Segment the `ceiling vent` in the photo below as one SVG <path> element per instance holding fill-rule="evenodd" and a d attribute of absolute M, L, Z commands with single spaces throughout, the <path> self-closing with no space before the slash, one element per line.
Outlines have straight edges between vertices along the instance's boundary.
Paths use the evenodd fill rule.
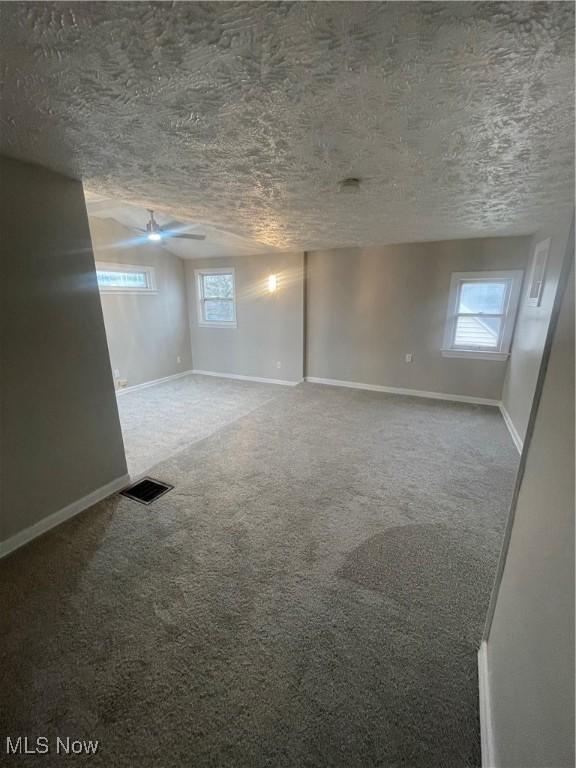
<path fill-rule="evenodd" d="M 361 183 L 360 178 L 350 177 L 344 179 L 339 182 L 339 188 L 340 192 L 347 193 L 356 193 L 360 188 Z"/>

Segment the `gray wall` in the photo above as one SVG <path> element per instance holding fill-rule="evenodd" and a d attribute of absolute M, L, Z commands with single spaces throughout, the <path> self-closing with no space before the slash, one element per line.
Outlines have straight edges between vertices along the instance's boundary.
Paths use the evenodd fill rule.
<path fill-rule="evenodd" d="M 527 278 L 524 286 L 511 354 L 503 388 L 502 401 L 521 439 L 524 439 L 529 418 L 542 356 L 562 263 L 565 255 L 572 215 L 570 210 L 559 224 L 539 230 L 532 238 L 527 273 L 529 278 L 532 258 L 536 244 L 550 237 L 551 242 L 544 290 L 540 307 L 534 307 L 526 305 L 526 298 L 529 287 Z"/>
<path fill-rule="evenodd" d="M 179 257 L 152 243 L 135 242 L 135 233 L 111 219 L 90 218 L 90 227 L 95 261 L 151 266 L 155 268 L 158 293 L 102 293 L 101 298 L 112 369 L 119 370 L 119 378 L 127 381 L 127 387 L 187 371 L 192 368 L 190 335 L 188 321 L 187 295 L 184 264 Z"/>
<path fill-rule="evenodd" d="M 285 253 L 266 256 L 244 256 L 237 258 L 193 260 L 186 263 L 194 369 L 299 382 L 303 375 L 303 253 Z M 211 328 L 198 326 L 194 269 L 234 266 L 237 298 L 237 328 Z M 277 274 L 279 278 L 278 291 L 272 295 L 266 291 L 266 282 L 269 274 Z"/>
<path fill-rule="evenodd" d="M 457 271 L 504 269 L 525 269 L 529 250 L 529 238 L 512 237 L 409 244 L 355 249 L 315 251 L 308 254 L 307 287 L 307 376 L 500 400 L 507 362 L 445 358 L 441 354 L 451 273 Z M 412 363 L 404 363 L 405 352 L 414 354 Z"/>
<path fill-rule="evenodd" d="M 521 483 L 507 555 L 487 646 L 490 694 L 497 766 L 509 768 L 572 768 L 574 764 L 574 474 L 574 272 L 572 268 L 552 346 L 551 354 L 532 436 L 527 446 L 525 472 Z"/>
<path fill-rule="evenodd" d="M 95 272 L 82 184 L 35 166 L 0 158 L 0 205 L 2 248 L 1 269 L 1 408 L 2 428 L 1 539 L 6 539 L 127 473 Z"/>

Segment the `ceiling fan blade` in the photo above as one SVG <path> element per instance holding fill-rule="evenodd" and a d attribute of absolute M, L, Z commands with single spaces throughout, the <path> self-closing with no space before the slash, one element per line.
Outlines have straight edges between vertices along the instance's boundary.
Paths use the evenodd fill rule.
<path fill-rule="evenodd" d="M 173 220 L 161 226 L 162 230 L 169 231 L 179 232 L 179 231 L 187 229 L 190 225 L 185 224 L 180 221 Z"/>
<path fill-rule="evenodd" d="M 163 236 L 172 239 L 179 239 L 202 240 L 206 239 L 206 234 L 172 234 L 163 232 Z"/>
<path fill-rule="evenodd" d="M 132 229 L 131 230 L 139 232 L 143 232 L 145 233 L 148 231 L 145 229 L 143 229 L 139 227 L 132 226 L 128 228 Z"/>

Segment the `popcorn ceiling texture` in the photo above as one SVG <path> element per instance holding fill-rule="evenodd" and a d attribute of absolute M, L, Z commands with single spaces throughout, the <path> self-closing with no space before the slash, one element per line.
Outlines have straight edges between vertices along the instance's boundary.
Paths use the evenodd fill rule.
<path fill-rule="evenodd" d="M 152 206 L 174 216 L 219 227 L 278 248 L 309 248 L 533 232 L 573 200 L 574 95 L 574 7 L 572 3 L 310 3 L 3 3 L 0 10 L 3 95 L 0 151 L 83 179 L 89 192 Z M 354 196 L 338 192 L 338 181 L 349 175 L 362 178 L 362 190 Z"/>

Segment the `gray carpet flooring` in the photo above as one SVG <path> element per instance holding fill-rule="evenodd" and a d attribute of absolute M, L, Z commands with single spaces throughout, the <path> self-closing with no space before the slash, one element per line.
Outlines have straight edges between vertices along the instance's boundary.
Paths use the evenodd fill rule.
<path fill-rule="evenodd" d="M 287 390 L 157 465 L 153 474 L 176 488 L 149 508 L 117 496 L 93 507 L 0 563 L 1 599 L 6 620 L 1 642 L 1 734 L 99 739 L 97 755 L 73 758 L 74 766 L 180 766 L 457 768 L 480 765 L 476 654 L 519 458 L 496 409 L 309 385 Z M 54 754 L 10 759 L 9 765 L 61 765 L 63 759 Z"/>
<path fill-rule="evenodd" d="M 128 469 L 132 478 L 142 475 L 153 466 L 183 450 L 192 443 L 205 438 L 284 392 L 283 386 L 198 375 L 187 376 L 151 387 L 122 394 L 117 399 Z"/>

